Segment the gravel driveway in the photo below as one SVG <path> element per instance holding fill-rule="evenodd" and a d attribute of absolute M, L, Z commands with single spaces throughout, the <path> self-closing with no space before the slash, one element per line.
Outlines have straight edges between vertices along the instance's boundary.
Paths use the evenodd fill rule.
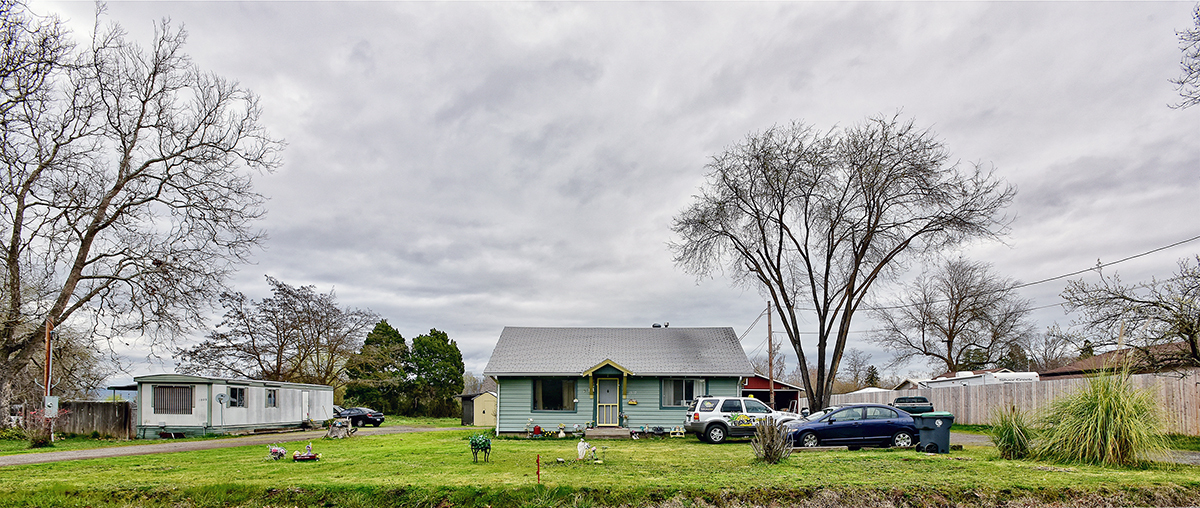
<path fill-rule="evenodd" d="M 142 444 L 78 450 L 39 452 L 0 456 L 0 467 L 85 459 L 167 453 L 256 445 L 262 445 L 298 441 L 309 441 L 322 438 L 325 434 L 325 430 L 313 431 L 258 435 L 233 438 L 192 441 L 152 441 L 147 444 Z M 356 435 L 377 435 L 452 430 L 466 430 L 472 427 L 435 428 L 395 426 L 375 428 L 359 428 Z"/>

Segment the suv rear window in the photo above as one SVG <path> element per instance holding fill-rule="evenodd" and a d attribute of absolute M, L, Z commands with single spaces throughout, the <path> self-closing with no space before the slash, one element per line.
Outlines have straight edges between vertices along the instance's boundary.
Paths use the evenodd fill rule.
<path fill-rule="evenodd" d="M 719 399 L 705 399 L 700 402 L 700 412 L 712 412 L 715 408 Z"/>

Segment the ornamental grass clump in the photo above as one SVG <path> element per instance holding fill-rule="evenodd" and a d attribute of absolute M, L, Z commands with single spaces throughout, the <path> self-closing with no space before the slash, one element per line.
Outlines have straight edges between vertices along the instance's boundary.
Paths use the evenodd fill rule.
<path fill-rule="evenodd" d="M 787 437 L 787 429 L 783 423 L 777 422 L 771 418 L 761 418 L 755 424 L 755 434 L 751 440 L 751 444 L 756 456 L 760 460 L 769 464 L 777 464 L 791 455 L 791 445 Z"/>
<path fill-rule="evenodd" d="M 1022 459 L 1029 456 L 1034 435 L 1034 430 L 1027 413 L 1013 406 L 1006 408 L 993 410 L 991 417 L 991 428 L 989 432 L 989 437 L 1000 453 L 1001 458 L 1008 459 Z"/>
<path fill-rule="evenodd" d="M 1163 422 L 1161 409 L 1150 391 L 1137 389 L 1131 382 L 1128 369 L 1119 369 L 1088 378 L 1086 383 L 1077 391 L 1054 401 L 1041 419 L 1044 429 L 1041 440 L 1034 450 L 1034 457 L 1058 462 L 1095 464 L 1109 466 L 1132 466 L 1166 451 L 1165 442 L 1159 431 Z"/>

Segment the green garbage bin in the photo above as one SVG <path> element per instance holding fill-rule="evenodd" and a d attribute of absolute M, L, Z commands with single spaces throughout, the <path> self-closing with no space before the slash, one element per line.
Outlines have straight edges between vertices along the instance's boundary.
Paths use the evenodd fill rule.
<path fill-rule="evenodd" d="M 948 412 L 930 412 L 913 415 L 919 434 L 919 442 L 916 447 L 918 451 L 929 453 L 948 453 L 950 448 L 950 429 L 954 421 L 954 415 Z"/>

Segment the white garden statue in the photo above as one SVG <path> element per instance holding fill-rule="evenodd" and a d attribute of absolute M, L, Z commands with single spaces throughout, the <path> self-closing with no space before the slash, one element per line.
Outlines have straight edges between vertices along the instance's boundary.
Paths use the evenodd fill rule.
<path fill-rule="evenodd" d="M 590 452 L 592 459 L 596 459 L 596 447 L 592 446 L 581 438 L 580 442 L 577 444 L 577 448 L 578 460 L 584 460 Z"/>

